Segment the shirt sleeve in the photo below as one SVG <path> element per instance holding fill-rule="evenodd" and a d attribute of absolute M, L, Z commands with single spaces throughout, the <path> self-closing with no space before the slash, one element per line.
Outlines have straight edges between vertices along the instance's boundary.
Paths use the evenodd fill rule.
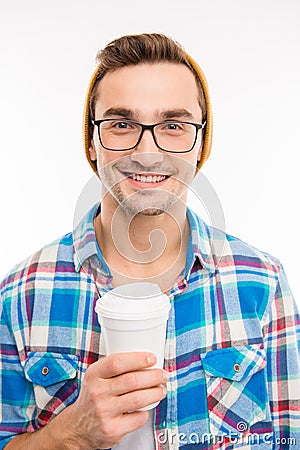
<path fill-rule="evenodd" d="M 270 307 L 264 331 L 265 346 L 267 358 L 267 377 L 269 396 L 274 432 L 274 444 L 273 448 L 300 448 L 300 350 L 299 346 L 300 330 L 300 324 L 299 315 L 295 301 L 292 294 L 282 265 L 280 263 L 280 270 L 274 299 Z"/>
<path fill-rule="evenodd" d="M 0 449 L 4 448 L 7 443 L 14 437 L 19 434 L 30 431 L 34 431 L 31 421 L 32 414 L 34 410 L 34 395 L 30 385 L 25 378 L 23 368 L 21 364 L 20 357 L 16 343 L 16 339 L 18 339 L 18 332 L 14 335 L 11 331 L 11 327 L 8 321 L 3 298 L 0 298 L 0 393 Z M 20 337 L 21 340 L 21 331 L 19 331 Z"/>

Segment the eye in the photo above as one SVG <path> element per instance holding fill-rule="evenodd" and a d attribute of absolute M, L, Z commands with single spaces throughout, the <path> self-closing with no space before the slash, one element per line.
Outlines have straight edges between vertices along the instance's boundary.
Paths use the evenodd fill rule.
<path fill-rule="evenodd" d="M 129 123 L 122 121 L 118 122 L 113 122 L 112 126 L 119 129 L 125 129 L 129 128 Z"/>
<path fill-rule="evenodd" d="M 180 124 L 176 123 L 168 123 L 166 128 L 169 130 L 173 130 L 175 131 L 180 129 Z"/>
<path fill-rule="evenodd" d="M 161 124 L 161 129 L 160 127 L 161 132 L 167 133 L 171 135 L 176 135 L 176 136 L 185 132 L 186 132 L 186 126 L 184 123 L 178 122 L 168 122 Z"/>
<path fill-rule="evenodd" d="M 112 120 L 110 124 L 110 127 L 111 131 L 122 133 L 129 132 L 136 132 L 138 129 L 139 131 L 139 125 L 136 123 L 132 121 L 122 120 Z"/>

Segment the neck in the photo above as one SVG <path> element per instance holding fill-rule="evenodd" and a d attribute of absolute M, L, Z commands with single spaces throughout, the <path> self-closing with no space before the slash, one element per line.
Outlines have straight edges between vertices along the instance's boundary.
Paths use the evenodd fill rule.
<path fill-rule="evenodd" d="M 136 269 L 145 276 L 155 273 L 157 276 L 168 267 L 175 264 L 182 266 L 185 262 L 185 258 L 189 233 L 188 221 L 186 217 L 186 203 L 181 201 L 176 202 L 171 209 L 158 215 L 152 215 L 138 214 L 131 219 L 126 211 L 116 205 L 109 199 L 105 196 L 102 203 L 101 213 L 95 220 L 95 228 L 96 236 L 104 257 L 110 266 L 123 268 L 124 272 Z"/>

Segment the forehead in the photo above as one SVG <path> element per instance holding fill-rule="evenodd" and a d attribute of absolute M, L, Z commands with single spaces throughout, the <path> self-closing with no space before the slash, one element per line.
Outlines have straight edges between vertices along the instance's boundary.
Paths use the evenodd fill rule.
<path fill-rule="evenodd" d="M 163 63 L 155 63 L 153 64 L 142 64 L 134 66 L 129 66 L 107 73 L 99 83 L 97 87 L 96 96 L 95 112 L 97 117 L 108 109 L 115 107 L 124 107 L 147 114 L 156 110 L 177 109 L 181 108 L 189 111 L 194 115 L 198 115 L 202 113 L 199 105 L 199 92 L 194 75 L 188 67 L 183 64 Z"/>

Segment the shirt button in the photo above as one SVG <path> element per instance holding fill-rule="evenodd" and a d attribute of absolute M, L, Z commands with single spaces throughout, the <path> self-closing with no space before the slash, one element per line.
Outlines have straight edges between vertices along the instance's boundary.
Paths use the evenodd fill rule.
<path fill-rule="evenodd" d="M 49 369 L 46 365 L 45 367 L 43 367 L 41 372 L 43 373 L 41 374 L 45 376 L 48 375 L 49 371 Z"/>
<path fill-rule="evenodd" d="M 236 364 L 238 363 L 234 364 L 234 371 L 236 372 L 240 372 L 241 369 L 240 364 Z"/>

